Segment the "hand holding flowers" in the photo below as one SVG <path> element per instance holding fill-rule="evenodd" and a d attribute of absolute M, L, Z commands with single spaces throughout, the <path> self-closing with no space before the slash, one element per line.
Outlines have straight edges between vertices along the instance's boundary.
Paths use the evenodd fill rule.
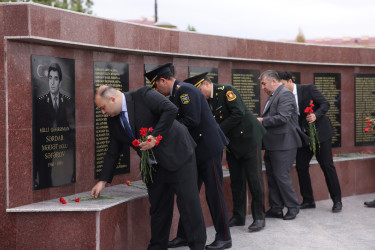
<path fill-rule="evenodd" d="M 149 128 L 141 128 L 140 131 L 140 139 L 136 139 L 132 142 L 133 146 L 138 147 L 140 147 L 141 153 L 141 170 L 142 178 L 145 183 L 147 183 L 149 178 L 153 183 L 152 172 L 156 170 L 154 169 L 153 164 L 156 164 L 157 162 L 153 153 L 152 149 L 154 146 L 158 146 L 161 140 L 162 140 L 162 136 L 158 135 L 156 138 L 153 136 L 149 134 L 153 131 L 152 127 Z"/>

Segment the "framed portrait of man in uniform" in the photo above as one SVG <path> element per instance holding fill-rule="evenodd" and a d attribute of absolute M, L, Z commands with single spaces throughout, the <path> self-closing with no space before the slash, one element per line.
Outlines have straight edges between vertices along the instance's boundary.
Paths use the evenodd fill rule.
<path fill-rule="evenodd" d="M 72 59 L 33 55 L 32 54 L 31 59 L 32 85 L 33 129 L 33 188 L 34 190 L 70 184 L 75 182 L 75 73 L 74 60 Z"/>

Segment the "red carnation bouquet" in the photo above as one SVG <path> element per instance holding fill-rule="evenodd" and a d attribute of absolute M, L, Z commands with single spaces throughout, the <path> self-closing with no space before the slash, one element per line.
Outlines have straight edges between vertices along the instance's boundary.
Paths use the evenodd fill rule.
<path fill-rule="evenodd" d="M 309 121 L 308 126 L 309 126 L 308 129 L 309 135 L 311 139 L 310 146 L 310 148 L 313 152 L 316 157 L 316 151 L 319 150 L 320 146 L 319 138 L 318 137 L 318 133 L 316 129 L 315 122 L 310 123 Z M 309 106 L 305 108 L 304 113 L 306 113 L 308 115 L 314 113 L 313 106 L 314 108 L 313 100 L 310 100 L 310 104 Z M 318 146 L 316 149 L 316 145 Z"/>
<path fill-rule="evenodd" d="M 152 149 L 149 149 L 141 151 L 141 172 L 143 181 L 146 183 L 148 182 L 148 176 L 150 179 L 153 183 L 152 172 L 156 170 L 154 169 L 153 164 L 156 164 L 157 162 L 153 153 Z M 162 136 L 158 135 L 156 139 L 147 138 L 153 130 L 152 126 L 149 128 L 141 128 L 140 131 L 140 139 L 136 139 L 132 142 L 133 146 L 138 147 L 140 143 L 147 141 L 152 142 L 150 141 L 155 140 L 155 146 L 158 146 L 162 138 Z"/>
<path fill-rule="evenodd" d="M 365 127 L 364 132 L 374 132 L 375 120 L 374 118 L 371 118 L 365 117 L 366 125 L 366 129 Z"/>

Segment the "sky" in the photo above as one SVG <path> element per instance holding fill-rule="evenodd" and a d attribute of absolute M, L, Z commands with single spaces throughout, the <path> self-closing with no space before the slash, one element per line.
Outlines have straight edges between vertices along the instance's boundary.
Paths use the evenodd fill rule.
<path fill-rule="evenodd" d="M 286 40 L 294 40 L 300 29 L 307 40 L 321 38 L 335 38 L 368 36 L 375 37 L 375 0 L 245 0 L 157 0 L 159 22 L 167 22 L 176 26 L 180 30 L 187 30 L 188 25 L 192 26 L 200 33 L 259 40 L 275 41 Z M 155 0 L 94 0 L 93 14 L 98 17 L 117 20 L 128 20 L 146 18 L 152 21 L 155 11 Z"/>

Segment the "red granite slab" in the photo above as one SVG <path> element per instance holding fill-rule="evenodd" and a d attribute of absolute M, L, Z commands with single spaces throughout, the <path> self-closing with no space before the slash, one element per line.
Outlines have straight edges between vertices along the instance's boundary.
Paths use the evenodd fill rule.
<path fill-rule="evenodd" d="M 92 212 L 76 212 L 60 213 L 56 212 L 54 213 L 43 213 L 42 217 L 40 213 L 21 213 L 17 214 L 17 234 L 16 249 L 96 249 L 96 214 Z"/>

